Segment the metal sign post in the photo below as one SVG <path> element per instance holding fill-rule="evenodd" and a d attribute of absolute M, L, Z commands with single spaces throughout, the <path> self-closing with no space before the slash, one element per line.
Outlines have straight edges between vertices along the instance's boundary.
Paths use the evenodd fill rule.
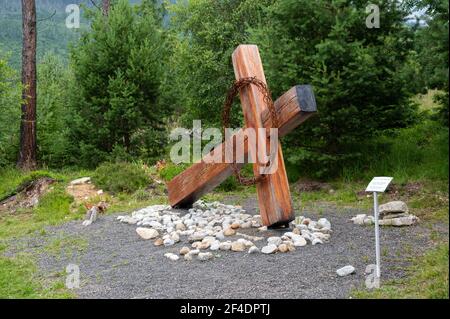
<path fill-rule="evenodd" d="M 374 204 L 374 209 L 375 231 L 375 239 L 376 261 L 376 277 L 379 279 L 381 274 L 380 267 L 381 262 L 380 257 L 380 244 L 379 225 L 378 202 L 378 192 L 384 192 L 392 180 L 392 177 L 374 177 L 367 187 L 365 192 L 373 192 Z"/>

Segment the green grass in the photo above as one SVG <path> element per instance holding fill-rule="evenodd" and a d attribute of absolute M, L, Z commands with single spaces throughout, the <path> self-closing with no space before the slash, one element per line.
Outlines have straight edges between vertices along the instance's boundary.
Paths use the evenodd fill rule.
<path fill-rule="evenodd" d="M 405 279 L 383 283 L 379 289 L 369 290 L 360 290 L 352 292 L 352 297 L 357 298 L 399 299 L 406 298 L 423 299 L 421 298 L 432 299 L 449 299 L 449 247 L 447 242 L 430 251 L 426 255 L 421 258 L 416 258 L 415 264 L 408 269 L 409 277 Z"/>
<path fill-rule="evenodd" d="M 436 89 L 432 89 L 427 91 L 427 93 L 423 94 L 419 94 L 413 98 L 414 102 L 415 102 L 420 106 L 420 110 L 425 111 L 427 111 L 435 109 L 440 105 L 436 103 L 434 99 L 437 93 L 443 92 Z"/>
<path fill-rule="evenodd" d="M 345 168 L 342 173 L 343 180 L 352 181 L 364 179 L 367 180 L 374 176 L 393 176 L 396 182 L 420 181 L 441 180 L 448 180 L 449 172 L 449 160 L 448 156 L 449 152 L 448 144 L 449 132 L 447 128 L 431 120 L 424 120 L 424 121 L 412 127 L 399 130 L 388 135 L 382 136 L 376 141 L 378 146 L 363 152 L 365 154 L 360 162 Z"/>
<path fill-rule="evenodd" d="M 86 250 L 89 244 L 87 240 L 83 238 L 79 237 L 70 237 L 66 236 L 64 237 L 54 239 L 44 247 L 44 250 L 51 255 L 55 257 L 59 257 L 63 255 L 70 257 L 75 250 L 81 252 Z"/>
<path fill-rule="evenodd" d="M 98 188 L 114 193 L 132 193 L 149 185 L 151 182 L 150 176 L 148 176 L 144 168 L 139 164 L 121 162 L 119 163 L 106 163 L 102 164 L 97 168 L 92 176 L 93 181 Z"/>
<path fill-rule="evenodd" d="M 45 176 L 54 178 L 58 181 L 51 185 L 50 190 L 42 196 L 37 207 L 30 209 L 18 209 L 15 213 L 6 212 L 0 213 L 0 298 L 70 298 L 75 296 L 64 288 L 64 284 L 61 280 L 65 278 L 56 277 L 44 278 L 42 274 L 38 275 L 34 260 L 34 256 L 22 254 L 11 257 L 2 256 L 2 251 L 6 249 L 8 240 L 28 235 L 41 236 L 45 235 L 45 226 L 56 225 L 71 220 L 80 219 L 84 216 L 85 210 L 83 206 L 73 207 L 73 198 L 66 193 L 65 189 L 69 181 L 80 177 L 93 175 L 92 171 L 66 169 L 66 170 L 53 171 L 43 170 L 30 173 L 25 173 L 13 168 L 0 171 L 0 194 L 6 196 L 15 192 L 19 186 L 38 177 Z M 141 189 L 135 193 L 119 193 L 108 197 L 110 205 L 106 213 L 127 212 L 150 205 L 168 202 L 166 196 L 150 194 Z M 76 237 L 65 237 L 52 240 L 42 250 L 56 257 L 73 253 L 75 249 L 83 251 L 89 245 L 84 239 Z"/>
<path fill-rule="evenodd" d="M 14 257 L 7 257 L 0 255 L 0 298 L 18 298 L 22 299 L 43 298 L 72 298 L 75 296 L 64 288 L 64 278 L 51 279 L 39 278 L 36 276 L 37 270 L 35 263 L 32 257 L 26 254 L 21 254 Z M 4 246 L 0 250 L 0 254 L 5 248 Z"/>
<path fill-rule="evenodd" d="M 3 239 L 13 237 L 19 237 L 24 235 L 31 234 L 37 231 L 42 231 L 45 226 L 58 224 L 62 222 L 74 219 L 78 219 L 83 215 L 81 214 L 71 213 L 69 208 L 73 200 L 73 198 L 65 193 L 63 184 L 54 184 L 53 189 L 44 195 L 40 200 L 38 205 L 33 209 L 21 209 L 16 212 L 11 214 L 7 213 L 0 214 L 0 239 Z"/>

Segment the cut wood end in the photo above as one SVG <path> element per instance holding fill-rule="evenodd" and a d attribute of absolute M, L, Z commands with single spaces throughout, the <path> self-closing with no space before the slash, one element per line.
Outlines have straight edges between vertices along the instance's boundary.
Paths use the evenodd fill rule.
<path fill-rule="evenodd" d="M 249 50 L 250 49 L 257 50 L 255 51 L 259 53 L 258 46 L 253 44 L 241 44 L 236 47 L 237 48 L 233 51 L 232 56 L 233 60 L 235 57 L 241 50 L 245 49 Z"/>
<path fill-rule="evenodd" d="M 312 86 L 310 85 L 298 85 L 295 87 L 300 108 L 302 112 L 317 112 L 317 108 L 316 101 L 313 91 Z"/>

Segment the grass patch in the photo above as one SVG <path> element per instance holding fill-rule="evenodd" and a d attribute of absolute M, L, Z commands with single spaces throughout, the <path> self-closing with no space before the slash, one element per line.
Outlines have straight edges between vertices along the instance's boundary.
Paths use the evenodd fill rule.
<path fill-rule="evenodd" d="M 39 178 L 44 177 L 49 177 L 58 180 L 62 178 L 61 174 L 51 172 L 44 170 L 40 170 L 29 172 L 22 172 L 16 169 L 12 168 L 8 168 L 0 171 L 0 201 L 5 198 L 13 195 L 24 186 L 30 182 Z"/>
<path fill-rule="evenodd" d="M 123 162 L 118 163 L 105 163 L 100 165 L 95 171 L 92 177 L 93 181 L 97 187 L 101 188 L 104 190 L 114 193 L 119 193 L 123 192 L 128 193 L 132 193 L 151 184 L 151 179 L 145 170 L 141 165 Z"/>
<path fill-rule="evenodd" d="M 423 298 L 430 299 L 449 299 L 449 247 L 447 242 L 432 250 L 421 258 L 417 258 L 415 263 L 408 271 L 409 275 L 406 279 L 384 283 L 379 289 L 370 290 L 361 290 L 353 292 L 352 296 L 356 298 L 398 299 L 407 298 L 421 299 Z"/>
<path fill-rule="evenodd" d="M 369 180 L 374 176 L 392 176 L 397 183 L 412 181 L 448 180 L 449 172 L 449 132 L 447 128 L 434 121 L 429 120 L 425 120 L 415 126 L 394 131 L 387 135 L 379 137 L 370 150 L 368 149 L 363 152 L 362 161 L 345 168 L 342 173 L 343 178 L 348 181 L 363 180 Z"/>
<path fill-rule="evenodd" d="M 79 237 L 60 237 L 62 238 L 57 238 L 53 240 L 48 244 L 44 248 L 45 251 L 55 257 L 58 257 L 63 255 L 70 257 L 75 250 L 81 252 L 87 249 L 88 245 L 88 241 L 86 239 Z"/>
<path fill-rule="evenodd" d="M 13 237 L 18 237 L 31 234 L 37 231 L 42 231 L 45 226 L 58 224 L 65 221 L 81 218 L 82 214 L 70 213 L 70 205 L 73 201 L 73 198 L 64 191 L 64 186 L 60 184 L 56 184 L 49 192 L 42 196 L 37 206 L 33 209 L 23 209 L 11 214 L 6 214 L 0 215 L 0 239 L 3 239 Z"/>
<path fill-rule="evenodd" d="M 22 255 L 13 258 L 0 256 L 0 298 L 24 298 L 28 299 L 39 298 L 72 298 L 75 296 L 65 288 L 62 277 L 55 281 L 54 279 L 50 282 L 42 278 L 37 278 L 36 275 L 37 270 L 33 259 L 28 256 Z"/>
<path fill-rule="evenodd" d="M 159 170 L 159 177 L 165 181 L 168 181 L 172 180 L 175 176 L 179 174 L 189 167 L 189 164 L 182 164 L 184 163 L 178 164 L 169 163 Z"/>

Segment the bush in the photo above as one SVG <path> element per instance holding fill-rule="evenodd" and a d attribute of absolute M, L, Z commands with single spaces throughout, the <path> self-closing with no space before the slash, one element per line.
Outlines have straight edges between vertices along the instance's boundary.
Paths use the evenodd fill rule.
<path fill-rule="evenodd" d="M 110 153 L 114 157 L 128 155 L 146 160 L 158 158 L 163 148 L 165 133 L 165 118 L 170 112 L 170 106 L 158 104 L 160 82 L 164 69 L 162 65 L 165 57 L 164 34 L 151 1 L 143 1 L 136 7 L 123 0 L 112 6 L 107 18 L 99 12 L 90 12 L 91 22 L 89 31 L 83 32 L 79 42 L 71 49 L 71 59 L 76 86 L 71 93 L 71 129 L 69 135 L 74 146 L 73 151 L 82 166 L 91 167 L 110 159 Z"/>
<path fill-rule="evenodd" d="M 348 180 L 352 180 L 360 178 L 367 179 L 377 175 L 393 176 L 397 182 L 408 181 L 412 179 L 425 180 L 448 180 L 449 168 L 448 156 L 449 148 L 448 144 L 449 134 L 448 128 L 442 126 L 437 122 L 430 120 L 424 120 L 423 122 L 409 128 L 391 131 L 389 134 L 384 134 L 376 139 L 373 144 L 368 144 L 367 147 L 361 150 L 363 160 L 358 161 L 354 164 L 343 169 L 342 175 Z"/>
<path fill-rule="evenodd" d="M 146 187 L 151 181 L 150 177 L 146 173 L 144 169 L 140 166 L 132 163 L 120 162 L 122 163 L 105 163 L 99 166 L 95 171 L 92 179 L 96 186 L 113 193 L 119 193 L 121 192 L 132 193 L 138 190 L 138 189 Z"/>
<path fill-rule="evenodd" d="M 268 82 L 275 97 L 297 84 L 312 84 L 317 102 L 318 114 L 303 124 L 290 134 L 284 138 L 286 160 L 290 166 L 298 166 L 302 171 L 302 175 L 323 178 L 337 176 L 342 168 L 363 159 L 360 149 L 370 138 L 390 129 L 405 127 L 415 120 L 415 106 L 408 100 L 411 95 L 410 80 L 404 77 L 402 72 L 409 61 L 408 53 L 412 48 L 412 32 L 402 21 L 408 13 L 392 1 L 376 1 L 372 2 L 380 5 L 380 12 L 384 27 L 377 29 L 368 29 L 363 22 L 366 17 L 365 9 L 366 1 L 315 1 L 300 0 L 296 1 L 276 1 L 269 7 L 267 23 L 252 30 L 249 43 L 258 43 Z"/>
<path fill-rule="evenodd" d="M 184 171 L 188 166 L 187 164 L 181 164 L 177 165 L 173 164 L 169 164 L 162 168 L 159 172 L 159 176 L 165 181 L 169 181 L 171 180 L 177 175 Z"/>

